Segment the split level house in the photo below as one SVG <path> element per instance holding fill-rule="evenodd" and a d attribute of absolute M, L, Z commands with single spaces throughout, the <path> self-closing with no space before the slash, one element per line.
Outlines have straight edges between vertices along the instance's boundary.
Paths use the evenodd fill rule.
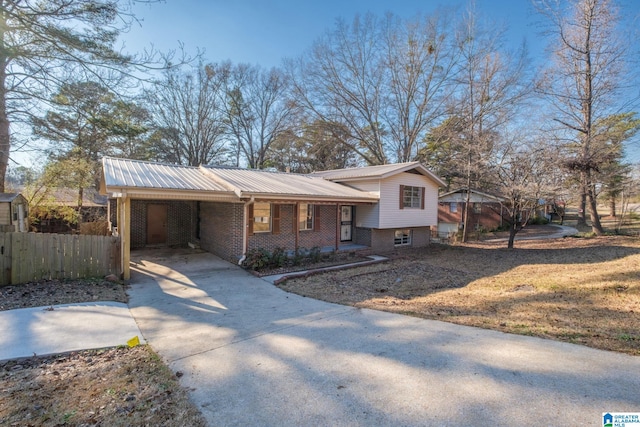
<path fill-rule="evenodd" d="M 202 248 L 232 262 L 241 262 L 249 250 L 282 248 L 288 251 L 316 248 L 336 250 L 363 248 L 382 251 L 404 246 L 417 247 L 429 244 L 431 232 L 437 227 L 438 189 L 445 183 L 418 162 L 325 171 L 306 175 L 237 168 L 208 166 L 192 167 L 115 158 L 104 158 L 100 191 L 114 199 L 110 216 L 113 226 L 121 237 L 123 274 L 128 279 L 129 250 L 157 245 L 180 246 L 196 243 Z"/>

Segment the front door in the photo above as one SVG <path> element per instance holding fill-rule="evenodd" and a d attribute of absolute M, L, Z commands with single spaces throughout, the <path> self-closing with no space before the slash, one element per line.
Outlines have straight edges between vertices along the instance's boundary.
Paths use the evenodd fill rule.
<path fill-rule="evenodd" d="M 168 208 L 167 205 L 157 204 L 149 204 L 147 207 L 147 244 L 153 245 L 156 244 L 166 244 L 167 240 L 167 212 Z"/>
<path fill-rule="evenodd" d="M 340 238 L 341 242 L 345 242 L 352 241 L 352 228 L 353 206 L 341 206 L 341 213 L 340 234 Z"/>

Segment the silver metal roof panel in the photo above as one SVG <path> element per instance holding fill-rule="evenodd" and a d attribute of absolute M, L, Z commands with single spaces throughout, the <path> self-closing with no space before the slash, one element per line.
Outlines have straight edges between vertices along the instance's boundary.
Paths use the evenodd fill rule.
<path fill-rule="evenodd" d="M 105 185 L 109 188 L 137 188 L 183 190 L 204 191 L 212 191 L 228 193 L 232 191 L 201 172 L 199 168 L 125 159 L 103 158 L 103 166 Z"/>
<path fill-rule="evenodd" d="M 375 200 L 377 196 L 317 177 L 306 175 L 259 170 L 235 168 L 230 168 L 207 166 L 207 170 L 244 195 L 287 196 L 302 196 L 324 198 Z"/>

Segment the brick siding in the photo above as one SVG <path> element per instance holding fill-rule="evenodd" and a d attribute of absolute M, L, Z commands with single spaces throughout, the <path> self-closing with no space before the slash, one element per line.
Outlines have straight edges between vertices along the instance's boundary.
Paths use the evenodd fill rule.
<path fill-rule="evenodd" d="M 487 230 L 493 230 L 497 228 L 501 225 L 501 205 L 498 203 L 481 203 L 481 213 L 475 213 L 473 206 L 470 206 L 469 213 L 469 225 L 473 230 L 477 225 Z M 446 223 L 461 223 L 465 208 L 465 203 L 459 201 L 457 208 L 457 212 L 452 213 L 448 202 L 440 202 L 438 208 L 438 221 Z"/>
<path fill-rule="evenodd" d="M 387 252 L 402 248 L 421 247 L 428 246 L 430 242 L 431 231 L 430 227 L 418 227 L 414 228 L 408 228 L 412 231 L 411 245 L 395 246 L 395 229 L 371 229 L 371 247 L 373 251 Z"/>
<path fill-rule="evenodd" d="M 144 248 L 147 244 L 147 206 L 150 204 L 167 205 L 167 246 L 186 246 L 187 244 L 196 240 L 196 233 L 197 215 L 196 202 L 190 201 L 168 201 L 146 200 L 132 200 L 131 205 L 131 249 Z M 112 221 L 115 225 L 114 213 L 116 209 L 112 209 Z"/>
<path fill-rule="evenodd" d="M 243 242 L 244 212 L 244 205 L 240 203 L 201 202 L 200 209 L 200 244 L 201 248 L 214 254 L 225 260 L 236 263 L 242 255 Z"/>
<path fill-rule="evenodd" d="M 299 231 L 299 247 L 301 248 L 310 249 L 316 247 L 322 248 L 329 247 L 336 248 L 337 218 L 338 211 L 336 205 L 319 205 L 320 214 L 319 219 L 320 223 L 317 231 L 311 230 Z"/>
<path fill-rule="evenodd" d="M 277 248 L 284 248 L 287 250 L 295 250 L 295 231 L 298 225 L 295 219 L 296 204 L 280 204 L 280 232 L 276 234 L 272 232 L 256 233 L 248 238 L 248 250 L 264 248 L 270 252 Z M 308 230 L 299 231 L 298 240 L 298 248 L 310 249 L 316 247 L 324 248 L 327 247 L 335 247 L 336 243 L 337 221 L 337 206 L 333 205 L 320 205 L 320 209 L 319 218 L 313 219 L 320 222 L 318 231 Z"/>

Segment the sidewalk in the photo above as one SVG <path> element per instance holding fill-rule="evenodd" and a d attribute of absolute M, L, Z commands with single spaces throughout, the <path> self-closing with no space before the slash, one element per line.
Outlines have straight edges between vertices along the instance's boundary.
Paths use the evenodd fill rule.
<path fill-rule="evenodd" d="M 516 234 L 515 239 L 516 241 L 521 240 L 531 240 L 552 239 L 561 238 L 575 235 L 579 233 L 579 232 L 576 228 L 567 226 L 553 224 L 549 224 L 544 227 L 550 227 L 557 228 L 557 231 L 550 233 L 543 233 L 539 234 L 525 235 L 525 233 L 520 233 Z M 488 239 L 484 242 L 504 242 L 508 241 L 508 237 L 500 238 Z"/>
<path fill-rule="evenodd" d="M 136 336 L 143 342 L 141 333 L 126 304 L 113 302 L 92 302 L 88 303 L 67 304 L 48 307 L 39 307 L 0 311 L 0 360 L 27 357 L 81 350 L 126 345 L 127 341 Z"/>

